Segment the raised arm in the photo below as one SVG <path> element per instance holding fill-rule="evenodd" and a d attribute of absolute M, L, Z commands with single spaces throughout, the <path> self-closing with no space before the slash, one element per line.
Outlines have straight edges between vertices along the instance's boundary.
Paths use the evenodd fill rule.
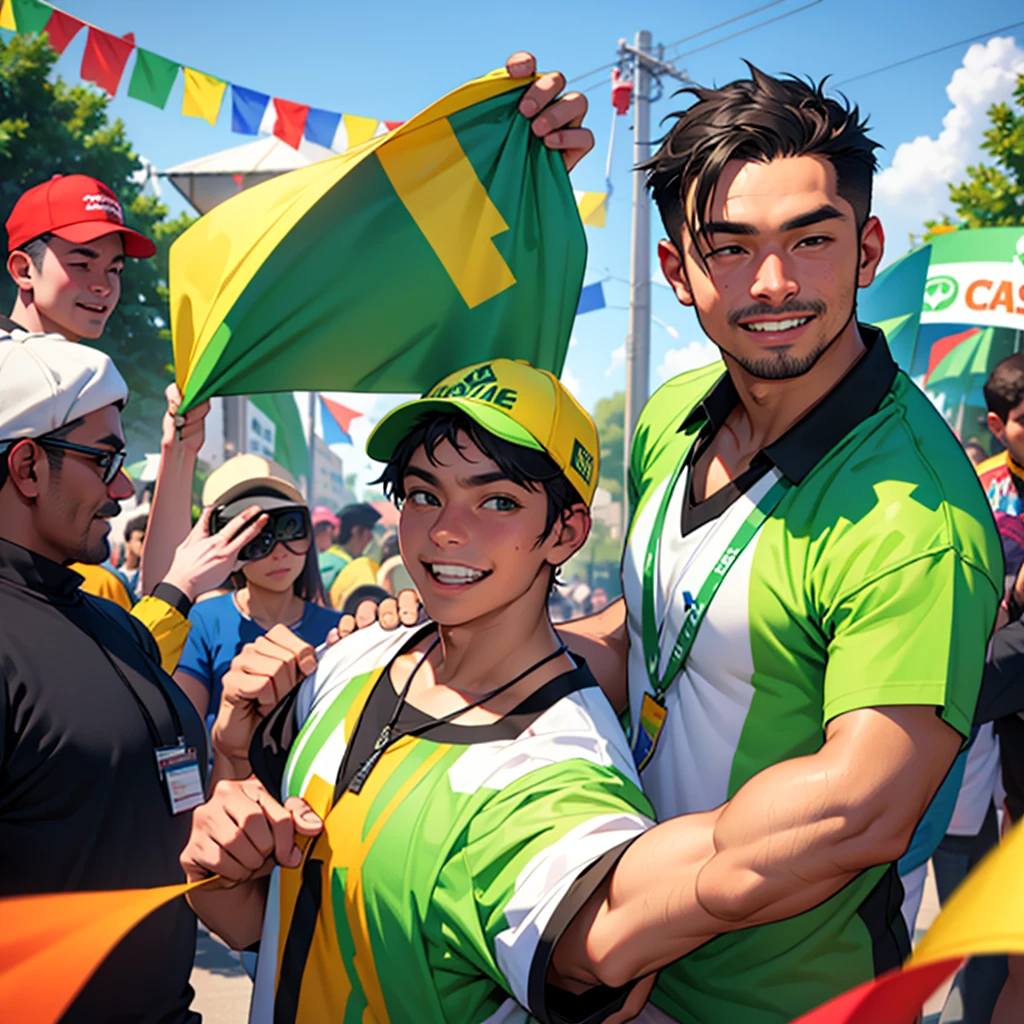
<path fill-rule="evenodd" d="M 564 987 L 598 983 L 616 987 L 645 976 L 690 952 L 717 935 L 794 916 L 822 903 L 865 869 L 895 861 L 904 852 L 916 826 L 955 757 L 962 738 L 929 705 L 854 710 L 829 722 L 824 745 L 817 753 L 771 766 L 750 779 L 729 802 L 712 811 L 670 819 L 639 838 L 572 922 L 556 947 L 550 981 Z"/>

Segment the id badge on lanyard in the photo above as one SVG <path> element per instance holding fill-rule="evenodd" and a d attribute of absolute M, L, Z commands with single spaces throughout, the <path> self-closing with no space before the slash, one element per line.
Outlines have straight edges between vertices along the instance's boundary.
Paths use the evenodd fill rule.
<path fill-rule="evenodd" d="M 177 745 L 156 748 L 155 753 L 159 774 L 166 787 L 172 814 L 176 815 L 192 809 L 204 802 L 205 798 L 196 749 L 187 747 L 183 738 L 179 737 Z"/>
<path fill-rule="evenodd" d="M 659 545 L 673 491 L 678 483 L 689 454 L 688 449 L 677 464 L 657 512 L 644 559 L 642 601 L 642 635 L 644 659 L 651 691 L 644 693 L 632 743 L 633 760 L 638 772 L 642 772 L 653 756 L 666 720 L 665 693 L 683 667 L 695 641 L 697 633 L 710 604 L 732 566 L 775 509 L 790 486 L 789 481 L 782 476 L 773 484 L 743 522 L 693 599 L 687 592 L 685 614 L 664 673 L 659 674 L 661 655 L 655 611 L 655 576 Z"/>

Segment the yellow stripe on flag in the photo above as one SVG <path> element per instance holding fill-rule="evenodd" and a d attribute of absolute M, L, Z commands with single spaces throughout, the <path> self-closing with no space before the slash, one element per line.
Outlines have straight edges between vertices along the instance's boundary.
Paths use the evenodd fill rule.
<path fill-rule="evenodd" d="M 372 138 L 336 157 L 314 163 L 241 192 L 202 217 L 172 245 L 170 252 L 170 281 L 175 377 L 182 393 L 188 399 L 188 381 L 217 330 L 267 258 L 314 205 L 367 155 L 458 111 L 504 93 L 529 86 L 536 78 L 512 79 L 503 68 L 459 87 L 389 134 Z"/>
<path fill-rule="evenodd" d="M 493 203 L 462 148 L 449 122 L 445 119 L 423 126 L 419 131 L 399 138 L 377 151 L 377 158 L 406 208 L 424 235 L 469 308 L 474 308 L 515 284 L 514 275 L 493 243 L 493 237 L 508 230 L 507 224 Z"/>
<path fill-rule="evenodd" d="M 586 226 L 601 228 L 606 227 L 607 192 L 592 192 L 574 191 L 581 222 Z"/>
<path fill-rule="evenodd" d="M 356 115 L 343 114 L 347 141 L 347 149 L 363 144 L 373 138 L 377 130 L 379 122 L 373 119 Z"/>
<path fill-rule="evenodd" d="M 17 33 L 17 27 L 11 0 L 3 0 L 0 3 L 0 28 Z"/>
<path fill-rule="evenodd" d="M 183 116 L 202 118 L 209 122 L 212 126 L 216 124 L 223 97 L 228 83 L 191 68 L 184 67 L 185 89 L 182 106 Z"/>

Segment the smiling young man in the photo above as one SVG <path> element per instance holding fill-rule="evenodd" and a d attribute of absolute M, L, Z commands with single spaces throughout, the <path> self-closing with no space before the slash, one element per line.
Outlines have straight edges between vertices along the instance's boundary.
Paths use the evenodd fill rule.
<path fill-rule="evenodd" d="M 602 614 L 561 628 L 619 706 L 629 705 L 634 758 L 659 820 L 672 819 L 682 849 L 667 901 L 691 898 L 697 949 L 671 964 L 672 935 L 628 953 L 662 969 L 651 1001 L 671 1018 L 691 1024 L 778 1024 L 899 963 L 910 949 L 899 911 L 901 892 L 893 867 L 968 732 L 1002 580 L 1000 547 L 973 470 L 942 418 L 893 362 L 882 333 L 855 320 L 856 291 L 872 282 L 883 253 L 883 228 L 869 212 L 875 148 L 857 114 L 803 81 L 774 78 L 751 68 L 751 77 L 713 90 L 698 89 L 646 169 L 668 236 L 658 245 L 663 271 L 681 303 L 693 308 L 724 362 L 672 379 L 652 397 L 639 420 L 630 460 L 632 520 L 623 565 L 624 598 Z M 614 923 L 618 898 L 613 885 L 590 913 Z M 698 843 L 711 816 L 710 854 Z"/>
<path fill-rule="evenodd" d="M 312 675 L 265 718 L 251 745 L 255 777 L 221 783 L 197 817 L 182 862 L 191 879 L 218 872 L 238 886 L 195 894 L 192 905 L 207 924 L 238 948 L 262 939 L 250 1021 L 277 1022 L 364 1019 L 454 1024 L 525 1020 L 523 1006 L 544 1022 L 628 1020 L 647 992 L 627 981 L 618 991 L 592 986 L 583 1000 L 551 974 L 552 953 L 569 922 L 631 843 L 652 825 L 616 716 L 587 669 L 568 655 L 548 619 L 547 601 L 558 567 L 585 543 L 598 471 L 597 433 L 592 421 L 554 376 L 521 363 L 500 359 L 453 373 L 423 398 L 392 411 L 369 438 L 368 453 L 388 464 L 381 480 L 400 505 L 401 552 L 432 621 L 397 633 L 373 626 L 328 652 Z M 225 681 L 226 701 L 265 686 L 297 654 L 308 661 L 313 650 L 281 627 L 242 652 Z M 218 747 L 236 704 L 213 727 Z M 293 838 L 315 836 L 301 856 Z"/>

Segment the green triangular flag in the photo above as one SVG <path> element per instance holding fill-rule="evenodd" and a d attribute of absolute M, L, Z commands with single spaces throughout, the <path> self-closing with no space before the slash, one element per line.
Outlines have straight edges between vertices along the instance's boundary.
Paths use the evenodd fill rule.
<path fill-rule="evenodd" d="M 22 34 L 39 33 L 44 31 L 53 13 L 53 8 L 37 0 L 10 0 L 18 33 Z"/>
<path fill-rule="evenodd" d="M 137 58 L 128 89 L 128 95 L 162 109 L 166 104 L 181 65 L 145 49 L 136 48 Z"/>

